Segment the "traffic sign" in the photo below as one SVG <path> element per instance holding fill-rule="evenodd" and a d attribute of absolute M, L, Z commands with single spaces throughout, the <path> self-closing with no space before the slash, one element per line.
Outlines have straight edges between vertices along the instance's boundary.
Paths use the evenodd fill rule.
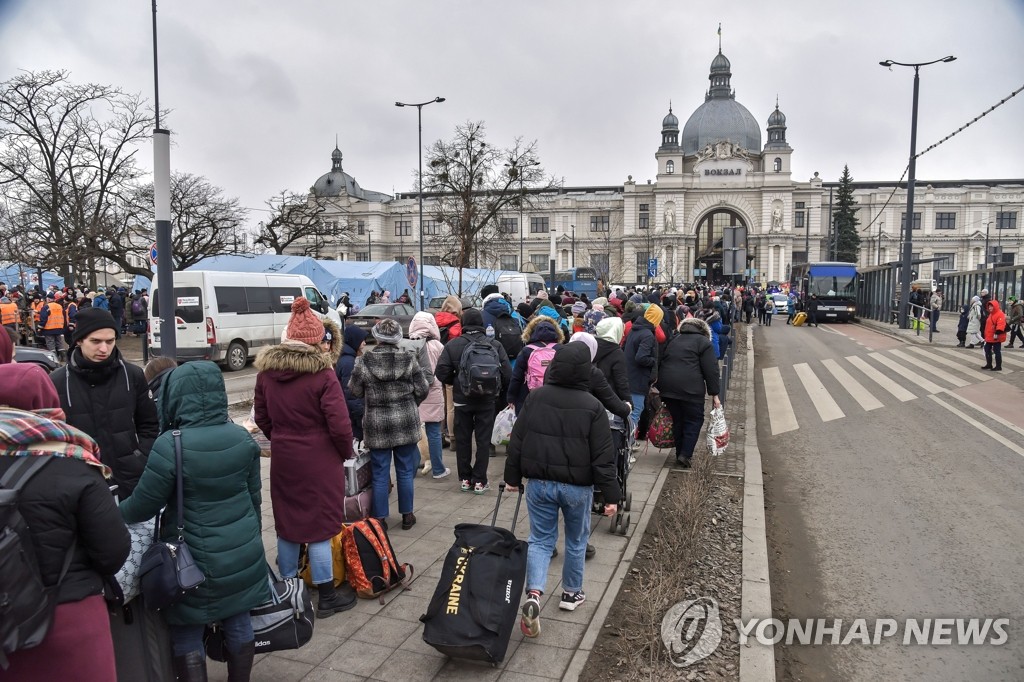
<path fill-rule="evenodd" d="M 414 288 L 417 286 L 418 278 L 418 274 L 417 263 L 414 257 L 409 257 L 407 264 L 407 280 L 410 286 Z"/>
<path fill-rule="evenodd" d="M 647 271 L 648 277 L 652 278 L 657 276 L 658 270 L 658 258 L 652 258 L 648 260 L 648 266 Z"/>
<path fill-rule="evenodd" d="M 149 258 L 152 265 L 157 265 L 157 254 L 158 256 L 157 248 L 157 244 L 155 243 L 151 245 L 149 253 Z"/>

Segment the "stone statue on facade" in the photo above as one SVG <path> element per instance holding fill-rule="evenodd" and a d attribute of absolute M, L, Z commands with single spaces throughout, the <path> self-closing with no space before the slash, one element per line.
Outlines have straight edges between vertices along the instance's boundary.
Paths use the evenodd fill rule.
<path fill-rule="evenodd" d="M 782 227 L 782 212 L 779 207 L 775 207 L 772 212 L 772 222 L 771 229 L 773 232 L 777 231 L 781 231 Z"/>
<path fill-rule="evenodd" d="M 673 204 L 667 204 L 665 208 L 664 220 L 665 232 L 673 232 L 675 229 L 675 210 Z"/>

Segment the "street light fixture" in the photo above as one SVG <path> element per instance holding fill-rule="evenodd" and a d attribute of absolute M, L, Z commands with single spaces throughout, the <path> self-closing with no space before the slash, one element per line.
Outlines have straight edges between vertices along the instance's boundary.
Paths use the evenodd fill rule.
<path fill-rule="evenodd" d="M 895 65 L 914 68 L 911 132 L 911 144 L 909 162 L 907 207 L 902 248 L 902 260 L 900 284 L 901 289 L 898 321 L 900 328 L 908 329 L 909 292 L 911 284 L 912 241 L 914 192 L 916 177 L 916 142 L 919 90 L 919 71 L 920 67 L 942 62 L 946 63 L 955 61 L 956 57 L 951 55 L 939 59 L 920 63 L 905 63 L 889 60 L 880 61 L 879 64 L 890 69 Z"/>
<path fill-rule="evenodd" d="M 413 106 L 417 108 L 418 128 L 418 158 L 419 162 L 418 183 L 419 229 L 419 248 L 418 277 L 417 282 L 419 290 L 419 311 L 425 311 L 425 284 L 423 280 L 424 241 L 423 222 L 422 153 L 422 108 L 427 105 L 446 101 L 445 97 L 435 97 L 434 99 L 420 103 L 411 103 L 395 102 L 396 107 L 402 107 Z"/>

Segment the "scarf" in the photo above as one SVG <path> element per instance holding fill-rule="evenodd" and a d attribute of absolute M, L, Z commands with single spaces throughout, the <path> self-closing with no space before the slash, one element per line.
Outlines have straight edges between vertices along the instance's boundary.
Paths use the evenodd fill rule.
<path fill-rule="evenodd" d="M 79 459 L 89 465 L 99 468 L 105 478 L 110 478 L 112 473 L 109 467 L 101 463 L 98 457 L 99 448 L 95 441 L 84 432 L 64 422 L 64 412 L 58 408 L 45 408 L 32 413 L 5 406 L 0 409 L 0 456 L 35 456 L 48 455 Z"/>

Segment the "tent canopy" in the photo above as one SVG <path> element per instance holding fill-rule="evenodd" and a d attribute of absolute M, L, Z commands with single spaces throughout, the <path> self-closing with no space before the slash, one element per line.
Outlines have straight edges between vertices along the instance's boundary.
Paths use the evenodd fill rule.
<path fill-rule="evenodd" d="M 16 264 L 0 264 L 0 282 L 5 282 L 10 288 L 22 283 L 28 289 L 35 287 L 39 283 L 39 270 L 30 267 Z M 53 272 L 42 271 L 42 286 L 44 290 L 53 284 L 60 288 L 65 286 L 64 279 Z"/>

